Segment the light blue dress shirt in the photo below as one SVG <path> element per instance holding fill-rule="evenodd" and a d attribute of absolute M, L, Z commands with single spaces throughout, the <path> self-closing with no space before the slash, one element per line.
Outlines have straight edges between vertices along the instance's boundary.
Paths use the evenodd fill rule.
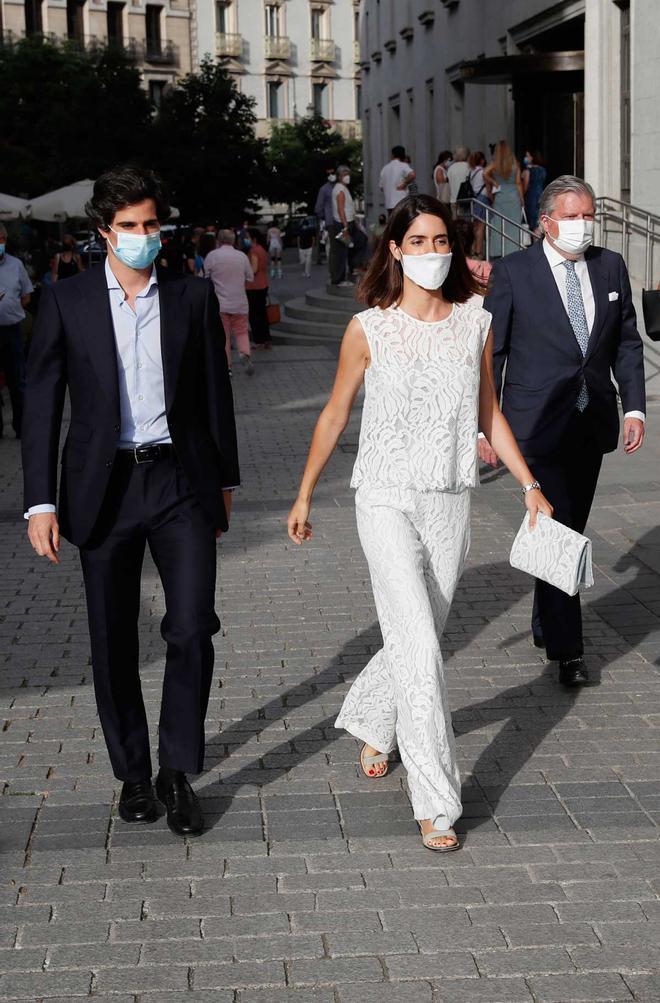
<path fill-rule="evenodd" d="M 105 269 L 116 345 L 119 385 L 120 413 L 121 428 L 118 445 L 120 449 L 143 445 L 172 443 L 167 423 L 161 342 L 160 307 L 157 276 L 154 267 L 147 286 L 135 296 L 135 311 L 127 302 L 125 295 L 106 258 Z"/>

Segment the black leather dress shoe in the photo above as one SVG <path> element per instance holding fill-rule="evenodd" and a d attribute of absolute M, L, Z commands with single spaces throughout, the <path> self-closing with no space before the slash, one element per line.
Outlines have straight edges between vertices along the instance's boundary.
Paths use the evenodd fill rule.
<path fill-rule="evenodd" d="M 159 799 L 166 807 L 168 828 L 178 836 L 199 836 L 203 830 L 203 822 L 202 813 L 198 799 L 182 771 L 161 770 L 156 781 L 156 792 Z"/>
<path fill-rule="evenodd" d="M 545 648 L 545 642 L 543 636 L 539 634 L 533 634 L 533 643 L 536 648 Z"/>
<path fill-rule="evenodd" d="M 559 680 L 564 686 L 571 687 L 578 687 L 588 682 L 589 676 L 586 666 L 582 657 L 572 659 L 559 661 Z"/>
<path fill-rule="evenodd" d="M 157 808 L 151 780 L 136 782 L 127 782 L 123 784 L 118 808 L 119 814 L 122 820 L 128 823 L 149 823 L 155 821 L 157 817 Z"/>

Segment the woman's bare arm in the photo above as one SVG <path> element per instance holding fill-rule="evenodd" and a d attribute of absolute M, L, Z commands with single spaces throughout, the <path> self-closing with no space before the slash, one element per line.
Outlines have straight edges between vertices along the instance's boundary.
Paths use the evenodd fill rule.
<path fill-rule="evenodd" d="M 298 544 L 311 537 L 311 526 L 307 520 L 314 490 L 319 478 L 348 422 L 353 404 L 370 360 L 368 343 L 360 322 L 354 318 L 349 324 L 343 337 L 336 376 L 332 392 L 317 421 L 297 498 L 288 517 L 288 533 L 293 542 Z"/>

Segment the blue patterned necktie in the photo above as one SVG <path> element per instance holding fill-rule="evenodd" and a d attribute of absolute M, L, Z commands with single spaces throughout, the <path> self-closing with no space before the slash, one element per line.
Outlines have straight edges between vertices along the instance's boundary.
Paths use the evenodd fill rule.
<path fill-rule="evenodd" d="M 580 281 L 575 269 L 575 260 L 564 260 L 563 264 L 566 269 L 567 310 L 570 322 L 583 356 L 586 356 L 589 339 L 589 332 L 581 289 Z M 586 408 L 589 401 L 589 393 L 585 382 L 583 381 L 580 388 L 576 404 L 577 409 L 582 413 Z"/>

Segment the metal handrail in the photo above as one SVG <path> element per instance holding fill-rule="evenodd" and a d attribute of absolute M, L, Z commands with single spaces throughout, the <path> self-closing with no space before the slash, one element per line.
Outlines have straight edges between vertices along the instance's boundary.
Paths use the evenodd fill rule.
<path fill-rule="evenodd" d="M 660 243 L 660 216 L 636 206 L 608 196 L 600 196 L 596 201 L 597 242 L 607 248 L 609 235 L 614 233 L 621 241 L 621 252 L 627 263 L 630 255 L 630 239 L 632 235 L 643 237 L 645 247 L 644 285 L 652 289 L 653 283 L 655 245 Z"/>
<path fill-rule="evenodd" d="M 471 198 L 458 201 L 459 213 L 467 211 L 471 220 L 485 223 L 485 259 L 490 261 L 490 239 L 491 233 L 498 235 L 501 239 L 501 249 L 505 240 L 516 245 L 521 250 L 529 246 L 531 240 L 539 239 L 539 235 L 533 232 L 525 222 L 512 220 L 491 206 L 487 205 L 476 198 Z M 482 219 L 474 213 L 476 204 L 485 212 L 486 220 Z M 509 227 L 515 227 L 516 231 L 512 236 Z"/>

